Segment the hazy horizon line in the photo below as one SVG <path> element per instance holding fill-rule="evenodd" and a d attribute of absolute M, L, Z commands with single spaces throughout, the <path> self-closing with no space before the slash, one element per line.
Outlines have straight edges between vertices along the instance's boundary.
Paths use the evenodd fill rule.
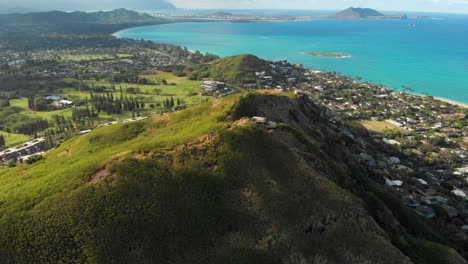
<path fill-rule="evenodd" d="M 235 9 L 225 8 L 177 8 L 170 10 L 162 10 L 140 9 L 132 9 L 126 8 L 120 7 L 122 8 L 104 9 L 94 9 L 96 10 L 88 9 L 66 10 L 60 9 L 38 10 L 34 10 L 23 12 L 18 12 L 6 13 L 9 14 L 17 14 L 38 13 L 51 12 L 55 11 L 70 12 L 98 12 L 103 11 L 103 12 L 116 10 L 120 9 L 124 9 L 143 13 L 152 12 L 161 12 L 170 13 L 170 11 L 179 10 L 194 11 L 201 10 L 212 11 L 216 10 L 221 11 L 237 11 L 235 10 L 244 11 L 252 10 L 275 11 L 302 11 L 300 12 L 309 11 L 341 11 L 347 9 L 306 9 L 284 8 L 273 8 L 269 9 L 259 8 L 239 8 Z M 383 12 L 416 12 L 438 14 L 451 14 L 468 15 L 468 12 L 464 13 L 459 11 L 441 11 L 437 12 L 435 11 L 413 10 L 390 10 L 378 9 L 370 7 L 352 7 L 355 8 L 368 8 L 377 10 Z"/>

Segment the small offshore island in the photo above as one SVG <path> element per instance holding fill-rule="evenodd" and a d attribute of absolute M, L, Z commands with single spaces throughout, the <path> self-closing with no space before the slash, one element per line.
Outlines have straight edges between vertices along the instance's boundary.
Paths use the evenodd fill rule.
<path fill-rule="evenodd" d="M 310 52 L 306 54 L 312 56 L 324 56 L 329 57 L 344 58 L 353 57 L 350 54 L 334 52 Z"/>

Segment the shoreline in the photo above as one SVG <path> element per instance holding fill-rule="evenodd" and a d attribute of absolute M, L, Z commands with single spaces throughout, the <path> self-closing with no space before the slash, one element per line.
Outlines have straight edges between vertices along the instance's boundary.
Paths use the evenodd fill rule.
<path fill-rule="evenodd" d="M 436 100 L 437 100 L 454 105 L 458 106 L 462 108 L 467 109 L 468 107 L 468 103 L 465 103 L 450 99 L 439 97 L 433 96 L 429 94 L 429 96 L 431 96 Z M 136 28 L 145 27 L 147 26 L 138 26 L 136 27 L 132 27 L 119 30 L 111 34 L 111 36 L 118 38 L 126 39 L 123 37 L 118 33 L 128 30 Z M 286 22 L 293 21 L 295 20 L 281 21 L 275 20 L 277 21 L 248 21 L 251 22 L 263 22 L 267 23 L 272 22 Z M 409 93 L 418 96 L 425 97 L 426 95 L 419 94 L 415 93 Z M 195 23 L 206 22 L 213 22 L 211 21 L 202 21 L 198 22 L 198 21 Z M 231 22 L 229 21 L 218 21 L 221 22 Z M 174 22 L 177 23 L 185 23 L 183 22 Z M 337 57 L 340 58 L 348 58 L 346 57 Z M 146 25 L 149 26 L 155 26 L 153 25 Z M 157 25 L 161 25 L 159 24 L 154 24 Z"/>
<path fill-rule="evenodd" d="M 445 102 L 451 104 L 456 105 L 462 108 L 468 108 L 468 103 L 459 102 L 454 100 L 442 98 L 440 97 L 434 97 L 434 99 Z"/>

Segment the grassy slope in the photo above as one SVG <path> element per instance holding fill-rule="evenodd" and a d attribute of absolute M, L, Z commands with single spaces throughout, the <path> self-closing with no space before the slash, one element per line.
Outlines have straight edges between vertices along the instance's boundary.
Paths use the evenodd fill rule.
<path fill-rule="evenodd" d="M 33 166 L 23 165 L 13 170 L 1 170 L 2 175 L 0 179 L 0 199 L 3 211 L 9 204 L 4 202 L 9 197 L 20 197 L 25 194 L 42 194 L 28 205 L 33 205 L 39 203 L 43 197 L 47 197 L 66 186 L 70 182 L 79 181 L 81 176 L 91 173 L 98 168 L 101 164 L 114 155 L 127 151 L 129 152 L 155 148 L 165 148 L 180 144 L 216 129 L 223 124 L 216 121 L 217 115 L 223 114 L 223 105 L 219 105 L 218 111 L 213 111 L 209 114 L 200 114 L 211 108 L 211 104 L 204 104 L 194 109 L 157 118 L 153 121 L 124 124 L 119 124 L 99 129 L 88 135 L 71 139 L 57 149 L 52 151 L 46 155 L 47 161 Z M 34 183 L 17 186 L 17 181 L 24 179 L 34 179 Z M 14 204 L 19 201 L 9 200 Z"/>
<path fill-rule="evenodd" d="M 73 55 L 63 56 L 60 58 L 64 61 L 79 61 L 98 60 L 111 60 L 115 59 L 113 55 L 109 54 L 103 54 L 95 55 L 91 54 L 88 54 L 84 55 Z M 129 58 L 134 56 L 131 54 L 117 54 L 117 57 L 120 58 Z"/>
<path fill-rule="evenodd" d="M 232 84 L 236 84 L 244 82 L 256 82 L 255 72 L 261 70 L 267 70 L 266 63 L 254 55 L 246 54 L 222 58 L 214 61 L 209 64 L 201 64 L 188 67 L 187 71 L 192 74 L 196 74 L 202 78 L 211 78 L 220 81 L 226 81 Z"/>
<path fill-rule="evenodd" d="M 267 114 L 269 110 L 258 108 L 265 100 L 280 103 L 286 109 L 270 109 L 278 113 L 277 120 L 297 125 L 293 120 L 301 120 L 305 114 L 294 113 L 295 118 L 288 119 L 298 102 L 273 95 L 247 97 L 232 107 L 239 100 L 237 95 L 206 103 L 181 112 L 140 122 L 115 125 L 95 130 L 89 134 L 71 139 L 46 155 L 46 160 L 38 163 L 0 171 L 0 263 L 32 263 L 164 263 L 169 262 L 198 263 L 279 263 L 280 259 L 301 259 L 323 263 L 406 263 L 404 257 L 394 249 L 383 232 L 363 209 L 362 202 L 326 177 L 339 177 L 346 173 L 344 169 L 319 150 L 316 144 L 298 130 L 284 123 L 277 131 L 269 132 L 252 125 L 234 125 L 231 120 L 256 113 Z"/>
<path fill-rule="evenodd" d="M 28 141 L 29 139 L 30 141 L 30 137 L 26 135 L 20 134 L 9 133 L 4 131 L 0 131 L 0 135 L 3 135 L 5 138 L 5 142 L 8 147 L 23 143 Z"/>
<path fill-rule="evenodd" d="M 392 124 L 385 121 L 377 121 L 364 120 L 357 122 L 357 123 L 361 125 L 365 128 L 370 131 L 381 133 L 382 133 L 388 130 L 392 130 L 401 132 L 405 133 L 409 132 L 407 130 L 400 128 Z"/>

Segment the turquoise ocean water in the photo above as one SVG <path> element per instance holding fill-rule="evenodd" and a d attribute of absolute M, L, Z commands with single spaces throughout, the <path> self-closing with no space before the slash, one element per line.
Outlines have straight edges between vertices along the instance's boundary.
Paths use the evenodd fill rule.
<path fill-rule="evenodd" d="M 155 42 L 168 43 L 184 46 L 191 50 L 198 50 L 224 56 L 249 53 L 265 59 L 277 60 L 286 59 L 293 63 L 302 64 L 311 69 L 339 72 L 352 77 L 361 76 L 364 80 L 383 84 L 393 88 L 399 88 L 403 85 L 410 87 L 417 93 L 427 93 L 431 95 L 468 103 L 468 15 L 438 14 L 428 14 L 434 19 L 382 20 L 318 20 L 265 23 L 238 23 L 204 22 L 169 24 L 135 28 L 117 32 L 117 36 L 128 38 L 151 40 Z M 309 52 L 340 52 L 351 54 L 351 58 L 317 57 L 305 55 Z"/>

